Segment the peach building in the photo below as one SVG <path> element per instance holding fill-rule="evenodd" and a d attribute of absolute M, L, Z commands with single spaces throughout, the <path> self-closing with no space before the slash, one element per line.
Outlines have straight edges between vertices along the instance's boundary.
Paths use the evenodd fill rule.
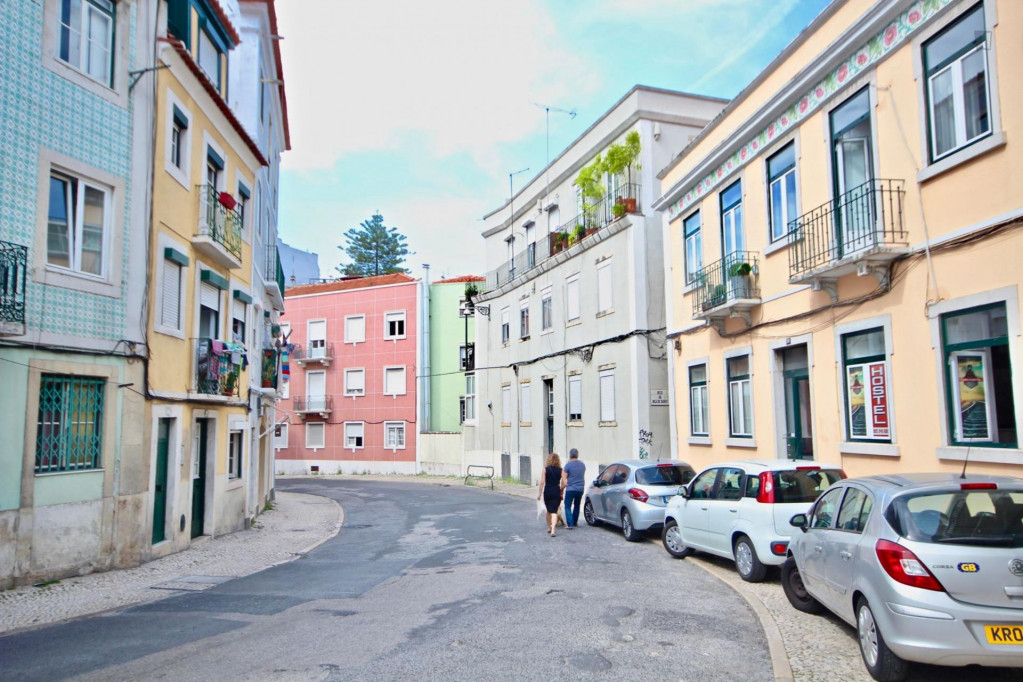
<path fill-rule="evenodd" d="M 287 311 L 280 330 L 287 338 L 289 378 L 278 408 L 289 417 L 275 433 L 276 471 L 282 473 L 415 473 L 417 396 L 416 385 L 419 281 L 402 273 L 291 287 L 285 293 Z"/>
<path fill-rule="evenodd" d="M 674 441 L 679 457 L 699 466 L 734 458 L 805 458 L 841 464 L 849 475 L 962 469 L 1023 475 L 1023 361 L 1020 337 L 1020 261 L 1023 256 L 1023 153 L 1015 136 L 1023 127 L 1023 75 L 1018 66 L 1018 37 L 1023 29 L 1023 3 L 1013 0 L 835 0 L 660 173 L 662 195 L 655 206 L 663 212 Z"/>

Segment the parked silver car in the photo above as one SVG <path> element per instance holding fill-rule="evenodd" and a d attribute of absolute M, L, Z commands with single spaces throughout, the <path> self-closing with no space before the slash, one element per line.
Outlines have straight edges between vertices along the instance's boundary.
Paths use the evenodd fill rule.
<path fill-rule="evenodd" d="M 787 560 L 782 569 L 782 586 L 791 604 L 801 611 L 814 613 L 825 607 L 857 629 L 863 661 L 875 680 L 900 680 L 906 675 L 910 661 L 952 666 L 975 664 L 998 666 L 1023 666 L 1023 479 L 1000 476 L 941 474 L 911 474 L 848 479 L 835 484 L 819 498 L 808 514 L 796 514 L 790 523 L 804 531 L 793 535 Z"/>
<path fill-rule="evenodd" d="M 638 459 L 613 463 L 604 469 L 587 490 L 584 497 L 583 514 L 587 524 L 594 526 L 604 522 L 621 528 L 626 539 L 630 541 L 642 540 L 642 531 L 662 527 L 664 519 L 664 509 L 667 503 L 678 491 L 679 487 L 688 483 L 696 473 L 688 463 L 677 461 L 655 461 Z"/>

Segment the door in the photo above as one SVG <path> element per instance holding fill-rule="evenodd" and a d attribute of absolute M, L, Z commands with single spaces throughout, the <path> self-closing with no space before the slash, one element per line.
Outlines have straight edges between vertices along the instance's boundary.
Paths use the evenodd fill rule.
<path fill-rule="evenodd" d="M 157 447 L 155 469 L 153 518 L 152 544 L 156 544 L 166 539 L 166 515 L 167 477 L 169 442 L 169 438 L 171 419 L 161 418 L 158 422 Z"/>
<path fill-rule="evenodd" d="M 553 379 L 545 379 L 543 382 L 546 401 L 546 453 L 550 454 L 554 452 L 554 396 Z"/>
<path fill-rule="evenodd" d="M 847 254 L 872 246 L 874 242 L 873 169 L 871 153 L 872 146 L 869 92 L 865 88 L 852 97 L 831 113 L 831 117 L 835 202 L 834 235 L 835 243 L 832 252 L 835 258 L 841 258 Z"/>
<path fill-rule="evenodd" d="M 606 518 L 605 511 L 605 493 L 608 491 L 618 469 L 618 465 L 613 464 L 605 468 L 599 475 L 590 489 L 588 495 L 593 510 L 596 517 L 602 519 Z"/>
<path fill-rule="evenodd" d="M 191 533 L 192 538 L 198 537 L 204 534 L 205 495 L 206 491 L 206 472 L 208 423 L 207 419 L 197 419 L 195 423 L 195 433 L 193 447 L 192 488 Z"/>
<path fill-rule="evenodd" d="M 609 480 L 609 485 L 603 489 L 603 493 L 601 497 L 602 509 L 601 514 L 603 518 L 612 523 L 620 523 L 619 511 L 623 506 L 631 470 L 627 465 L 618 464 Z"/>
<path fill-rule="evenodd" d="M 744 471 L 738 468 L 724 467 L 720 469 L 718 482 L 711 497 L 707 501 L 707 532 L 706 539 L 709 550 L 722 556 L 732 557 L 731 537 L 732 531 L 739 516 L 739 507 L 742 499 L 745 482 Z"/>
<path fill-rule="evenodd" d="M 308 332 L 309 358 L 323 358 L 326 354 L 326 320 L 320 320 L 318 321 L 312 321 L 308 322 Z"/>
<path fill-rule="evenodd" d="M 708 549 L 709 504 L 714 494 L 715 486 L 719 470 L 715 468 L 703 472 L 696 477 L 690 485 L 690 492 L 681 515 L 680 524 L 682 528 L 683 538 L 687 546 L 702 549 Z"/>
<path fill-rule="evenodd" d="M 785 409 L 786 456 L 790 459 L 814 459 L 809 375 L 808 370 L 808 354 L 806 344 L 783 349 L 779 351 L 783 374 Z"/>
<path fill-rule="evenodd" d="M 307 390 L 307 396 L 308 402 L 307 409 L 312 410 L 321 410 L 325 409 L 325 372 L 306 372 Z"/>
<path fill-rule="evenodd" d="M 838 614 L 844 618 L 852 619 L 853 605 L 850 596 L 857 554 L 863 531 L 873 506 L 872 500 L 866 492 L 855 487 L 849 486 L 840 506 L 834 529 L 826 531 L 824 539 L 826 545 L 824 554 L 830 558 L 825 568 L 825 577 L 835 608 L 843 610 Z"/>
<path fill-rule="evenodd" d="M 808 520 L 807 526 L 808 542 L 801 543 L 804 553 L 802 563 L 799 567 L 804 584 L 812 591 L 813 596 L 826 605 L 830 605 L 833 593 L 828 587 L 826 576 L 826 567 L 830 559 L 826 551 L 828 544 L 828 534 L 832 532 L 844 487 L 837 487 L 829 490 L 822 495 L 814 506 Z"/>

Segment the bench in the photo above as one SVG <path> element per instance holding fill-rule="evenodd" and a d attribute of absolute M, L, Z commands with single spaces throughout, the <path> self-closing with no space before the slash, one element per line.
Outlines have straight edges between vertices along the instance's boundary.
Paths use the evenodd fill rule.
<path fill-rule="evenodd" d="M 468 465 L 464 483 L 468 486 L 471 479 L 477 479 L 489 481 L 491 489 L 495 489 L 493 481 L 494 475 L 494 467 L 482 465 Z"/>

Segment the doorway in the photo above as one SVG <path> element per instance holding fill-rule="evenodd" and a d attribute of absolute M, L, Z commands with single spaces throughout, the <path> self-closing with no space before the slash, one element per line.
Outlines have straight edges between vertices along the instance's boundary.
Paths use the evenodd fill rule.
<path fill-rule="evenodd" d="M 192 479 L 191 532 L 190 538 L 195 538 L 204 534 L 207 452 L 208 419 L 196 419 L 195 424 L 193 444 Z"/>
<path fill-rule="evenodd" d="M 836 215 L 835 224 L 836 258 L 870 247 L 875 243 L 875 235 L 872 149 L 869 91 L 865 88 L 831 113 L 831 119 Z"/>
<path fill-rule="evenodd" d="M 781 359 L 784 391 L 786 442 L 786 455 L 788 459 L 814 459 L 812 410 L 811 401 L 807 346 L 801 345 L 778 350 Z"/>
<path fill-rule="evenodd" d="M 543 382 L 546 407 L 545 411 L 546 415 L 545 443 L 546 451 L 548 455 L 554 452 L 554 396 L 553 379 L 544 379 Z"/>
<path fill-rule="evenodd" d="M 152 544 L 156 544 L 166 540 L 166 512 L 167 490 L 167 478 L 169 447 L 170 430 L 172 419 L 161 417 L 158 421 L 157 436 L 157 446 L 155 468 L 153 517 Z"/>

